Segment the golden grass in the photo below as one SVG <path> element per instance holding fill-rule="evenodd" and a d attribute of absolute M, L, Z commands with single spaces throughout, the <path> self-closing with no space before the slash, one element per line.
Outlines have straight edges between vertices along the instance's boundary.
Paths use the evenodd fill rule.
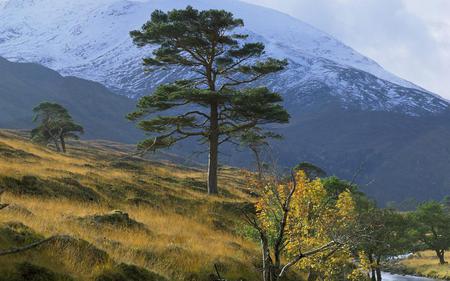
<path fill-rule="evenodd" d="M 406 267 L 407 271 L 413 273 L 417 275 L 443 279 L 450 279 L 450 264 L 440 265 L 438 259 L 433 251 L 425 251 L 417 254 L 410 258 L 401 261 L 400 264 Z M 450 252 L 446 252 L 447 260 L 450 260 Z"/>
<path fill-rule="evenodd" d="M 200 274 L 213 273 L 213 263 L 223 264 L 226 276 L 235 279 L 241 277 L 251 279 L 258 273 L 249 266 L 258 255 L 257 246 L 243 239 L 229 230 L 215 228 L 211 222 L 224 219 L 228 226 L 232 231 L 235 222 L 239 221 L 239 216 L 231 212 L 217 212 L 217 206 L 223 203 L 240 204 L 251 200 L 240 187 L 242 180 L 233 169 L 222 169 L 220 181 L 223 189 L 234 196 L 211 197 L 196 189 L 183 185 L 183 179 L 192 179 L 203 183 L 205 176 L 201 170 L 182 167 L 170 164 L 153 164 L 149 162 L 140 162 L 141 171 L 135 171 L 111 167 L 111 162 L 124 156 L 126 151 L 110 150 L 97 144 L 81 143 L 86 148 L 72 147 L 68 155 L 62 155 L 36 145 L 10 132 L 0 131 L 0 144 L 38 156 L 25 159 L 15 158 L 0 158 L 0 175 L 19 179 L 24 176 L 35 176 L 41 179 L 52 180 L 69 177 L 94 190 L 102 196 L 102 200 L 98 202 L 84 202 L 62 197 L 50 198 L 39 196 L 20 195 L 7 192 L 1 202 L 14 204 L 15 208 L 1 210 L 0 215 L 0 224 L 12 221 L 20 221 L 38 233 L 47 237 L 52 235 L 61 234 L 83 239 L 100 249 L 106 251 L 115 263 L 125 262 L 141 266 L 161 274 L 172 280 L 181 280 L 190 274 Z M 0 263 L 13 263 L 24 259 L 29 259 L 39 264 L 61 272 L 68 273 L 77 278 L 88 279 L 112 264 L 106 264 L 98 268 L 90 268 L 79 264 L 79 260 L 70 258 L 76 254 L 66 254 L 65 259 L 59 259 L 50 252 L 45 252 L 45 258 L 31 258 L 29 254 L 8 259 L 0 258 Z M 108 213 L 115 209 L 119 209 L 128 213 L 131 218 L 145 225 L 149 232 L 133 229 L 123 229 L 116 227 L 88 227 L 78 222 L 77 218 L 91 215 Z M 128 198 L 140 198 L 139 193 L 145 199 L 149 199 L 156 206 L 135 206 L 128 203 Z M 116 190 L 120 196 L 116 196 L 114 192 L 108 193 L 110 189 Z M 25 209 L 32 213 L 20 212 L 20 209 Z"/>

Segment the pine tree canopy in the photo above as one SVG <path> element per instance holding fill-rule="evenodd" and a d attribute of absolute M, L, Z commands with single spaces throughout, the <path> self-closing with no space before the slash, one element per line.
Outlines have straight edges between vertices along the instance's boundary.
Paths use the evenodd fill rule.
<path fill-rule="evenodd" d="M 252 127 L 270 123 L 286 123 L 289 119 L 289 115 L 280 104 L 282 100 L 281 96 L 264 87 L 251 88 L 245 87 L 265 76 L 284 69 L 288 61 L 264 57 L 264 44 L 247 42 L 248 35 L 233 32 L 233 30 L 244 25 L 243 20 L 234 18 L 231 13 L 221 10 L 198 11 L 189 6 L 185 9 L 166 12 L 157 10 L 153 13 L 150 20 L 138 31 L 132 31 L 131 36 L 137 46 L 157 45 L 152 56 L 144 59 L 144 65 L 150 70 L 170 66 L 189 68 L 193 75 L 191 79 L 178 81 L 158 87 L 153 94 L 140 99 L 137 111 L 127 116 L 132 120 L 140 120 L 139 128 L 154 134 L 155 138 L 144 141 L 139 147 L 155 149 L 167 147 L 183 139 L 194 136 L 208 139 L 211 131 L 211 106 L 217 107 L 217 128 L 221 143 Z M 164 116 L 159 115 L 147 120 L 142 120 L 147 116 L 163 111 L 170 112 Z M 182 113 L 171 116 L 173 112 Z"/>
<path fill-rule="evenodd" d="M 49 142 L 53 142 L 58 150 L 60 149 L 58 143 L 61 142 L 62 150 L 65 151 L 65 146 L 64 139 L 70 138 L 74 139 L 78 139 L 80 134 L 84 133 L 84 130 L 82 126 L 74 122 L 68 111 L 62 106 L 56 103 L 46 102 L 42 102 L 32 110 L 35 114 L 33 121 L 39 123 L 38 127 L 32 130 L 31 135 L 33 141 L 44 144 L 48 144 Z"/>
<path fill-rule="evenodd" d="M 153 94 L 141 98 L 134 113 L 129 114 L 128 118 L 139 123 L 139 127 L 150 134 L 151 138 L 140 143 L 139 148 L 144 152 L 169 147 L 181 140 L 193 137 L 209 143 L 208 190 L 210 194 L 217 193 L 218 148 L 220 144 L 233 139 L 240 140 L 240 134 L 255 127 L 270 123 L 288 123 L 289 115 L 281 105 L 282 97 L 265 87 L 256 87 L 256 81 L 275 72 L 281 71 L 287 66 L 287 61 L 266 57 L 264 44 L 249 42 L 247 34 L 233 32 L 244 25 L 243 20 L 234 18 L 232 14 L 223 10 L 213 10 L 199 11 L 189 6 L 185 9 L 164 12 L 157 10 L 152 13 L 150 21 L 143 25 L 141 30 L 133 31 L 129 33 L 138 47 L 151 46 L 156 47 L 151 56 L 143 59 L 143 63 L 148 71 L 167 67 L 188 72 L 187 79 L 159 86 Z"/>

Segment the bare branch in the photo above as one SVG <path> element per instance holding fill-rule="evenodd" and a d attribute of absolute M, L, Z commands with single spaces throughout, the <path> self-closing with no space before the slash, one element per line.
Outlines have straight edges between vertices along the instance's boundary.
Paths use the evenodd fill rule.
<path fill-rule="evenodd" d="M 327 243 L 322 246 L 318 248 L 316 248 L 305 253 L 301 253 L 283 267 L 279 275 L 280 279 L 288 269 L 297 263 L 302 259 L 316 254 L 323 251 L 328 249 L 337 244 L 335 241 L 330 241 L 332 242 Z"/>
<path fill-rule="evenodd" d="M 68 236 L 64 236 L 58 235 L 57 236 L 53 236 L 49 238 L 21 247 L 8 249 L 6 250 L 1 250 L 0 252 L 0 256 L 4 256 L 18 253 L 26 251 L 37 247 L 41 245 L 49 242 L 59 238 L 65 238 Z"/>

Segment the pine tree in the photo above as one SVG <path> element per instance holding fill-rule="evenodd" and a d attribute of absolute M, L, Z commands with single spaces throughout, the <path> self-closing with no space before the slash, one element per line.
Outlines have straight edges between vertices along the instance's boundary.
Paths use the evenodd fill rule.
<path fill-rule="evenodd" d="M 149 71 L 164 67 L 168 67 L 189 72 L 188 79 L 177 81 L 173 83 L 159 86 L 153 94 L 140 99 L 137 111 L 128 115 L 129 119 L 140 122 L 138 126 L 153 137 L 140 143 L 139 148 L 144 151 L 153 151 L 157 149 L 169 147 L 182 140 L 193 137 L 209 144 L 208 182 L 208 194 L 218 193 L 217 184 L 218 156 L 219 146 L 223 143 L 239 137 L 240 133 L 257 126 L 270 123 L 287 123 L 290 117 L 280 103 L 282 99 L 280 95 L 271 91 L 265 87 L 254 87 L 254 83 L 267 75 L 283 70 L 287 64 L 287 60 L 279 60 L 264 56 L 265 44 L 247 42 L 248 36 L 232 32 L 245 24 L 241 19 L 235 19 L 232 14 L 223 10 L 213 10 L 199 11 L 189 6 L 185 9 L 164 12 L 157 10 L 152 13 L 151 18 L 141 29 L 130 33 L 136 46 L 157 46 L 152 55 L 142 61 Z M 162 116 L 154 114 L 162 112 L 166 114 Z"/>
<path fill-rule="evenodd" d="M 79 138 L 78 134 L 85 132 L 82 126 L 74 122 L 68 111 L 62 106 L 56 103 L 44 102 L 36 106 L 33 110 L 35 114 L 33 121 L 39 123 L 38 127 L 32 130 L 31 135 L 33 141 L 47 145 L 48 143 L 53 143 L 57 151 L 66 152 L 66 138 L 78 139 Z"/>
<path fill-rule="evenodd" d="M 435 201 L 429 201 L 420 205 L 415 212 L 410 213 L 410 219 L 413 223 L 413 234 L 420 243 L 424 244 L 424 246 L 434 251 L 439 260 L 439 264 L 446 264 L 445 254 L 450 248 L 450 215 L 445 211 L 445 206 Z"/>

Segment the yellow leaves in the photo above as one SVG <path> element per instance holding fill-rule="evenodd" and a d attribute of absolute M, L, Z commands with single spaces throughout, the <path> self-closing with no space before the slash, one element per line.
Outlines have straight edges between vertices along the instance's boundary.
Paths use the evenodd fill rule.
<path fill-rule="evenodd" d="M 357 265 L 347 277 L 349 281 L 359 281 L 368 280 L 368 272 L 371 267 L 371 264 L 367 257 L 366 253 L 363 251 L 358 252 L 359 261 Z"/>
<path fill-rule="evenodd" d="M 336 199 L 329 194 L 320 179 L 310 180 L 302 170 L 295 175 L 295 181 L 281 184 L 268 184 L 264 187 L 262 196 L 257 203 L 256 207 L 260 224 L 267 233 L 277 233 L 280 220 L 284 213 L 283 206 L 290 193 L 294 191 L 289 205 L 285 233 L 286 255 L 288 259 L 298 255 L 321 247 L 332 241 L 336 241 L 337 237 L 348 231 L 356 218 L 356 206 L 350 191 L 344 191 Z M 337 249 L 331 248 L 322 251 L 308 258 L 302 259 L 296 264 L 303 270 L 312 270 L 329 280 L 332 276 L 343 275 L 342 268 L 351 263 L 352 254 L 349 247 L 342 245 Z"/>
<path fill-rule="evenodd" d="M 341 221 L 352 221 L 355 219 L 356 213 L 356 206 L 352 196 L 350 192 L 349 191 L 345 191 L 340 194 L 336 203 L 336 207 L 338 211 L 337 215 L 339 216 Z"/>

